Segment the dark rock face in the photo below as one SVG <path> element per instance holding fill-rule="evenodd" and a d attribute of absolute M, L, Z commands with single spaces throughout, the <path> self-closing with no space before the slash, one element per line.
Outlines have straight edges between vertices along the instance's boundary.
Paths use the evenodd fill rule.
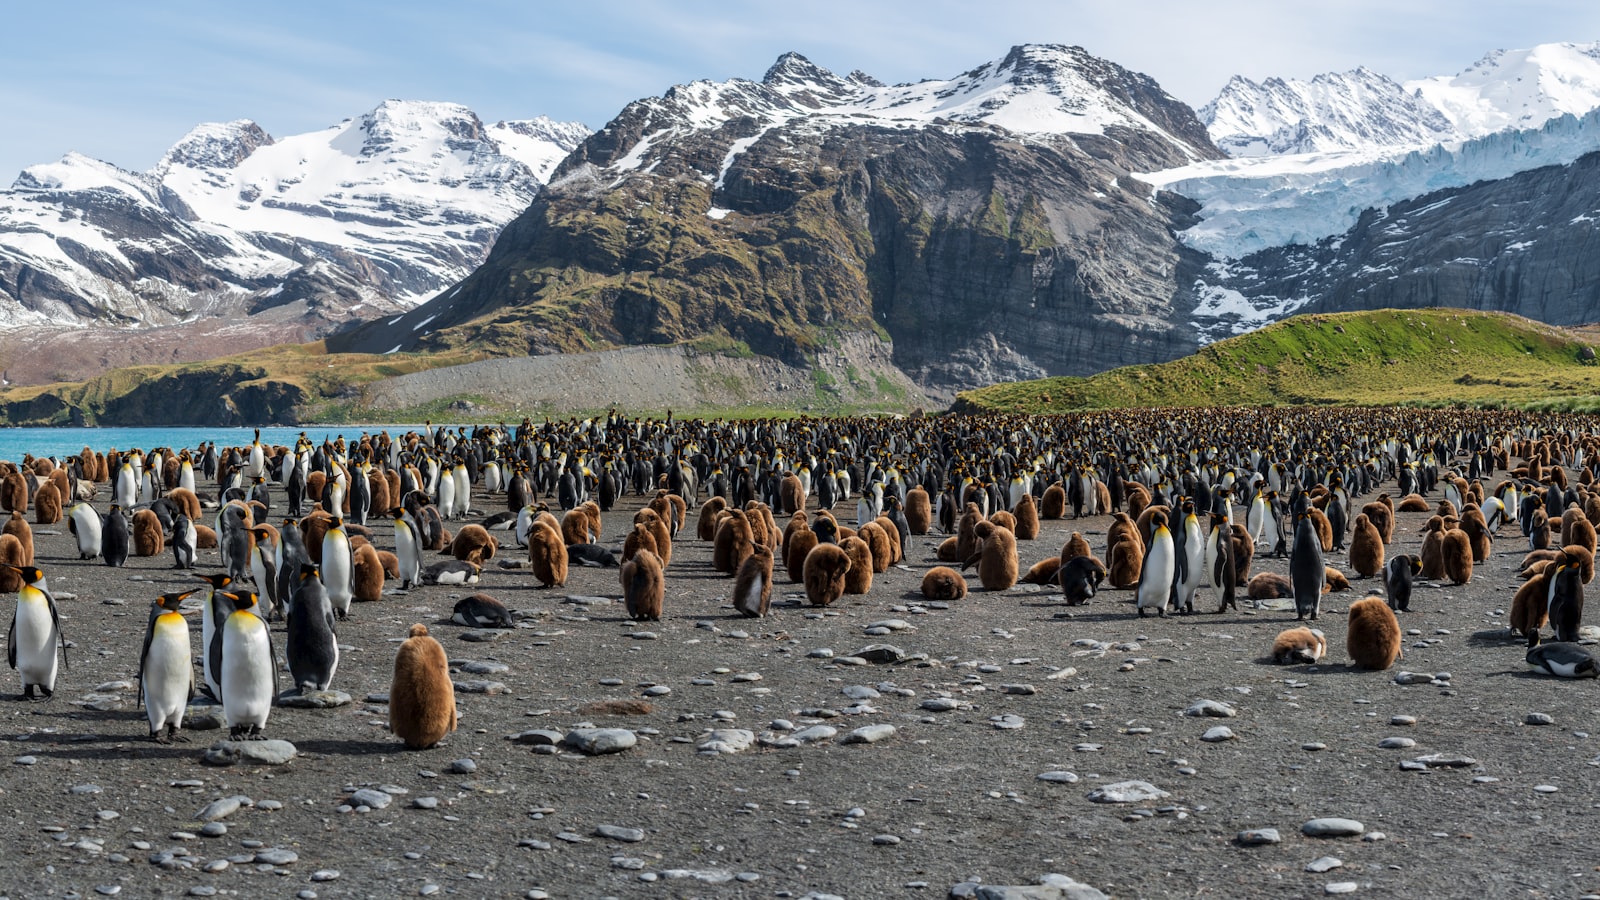
<path fill-rule="evenodd" d="M 1558 326 L 1600 321 L 1600 166 L 1600 154 L 1590 154 L 1567 166 L 1544 167 L 1507 178 L 1434 193 L 1378 211 L 1368 210 L 1347 234 L 1312 245 L 1265 250 L 1242 259 L 1222 286 L 1236 289 L 1252 300 L 1268 298 L 1309 298 L 1297 312 L 1324 312 L 1443 306 L 1515 313 Z"/>

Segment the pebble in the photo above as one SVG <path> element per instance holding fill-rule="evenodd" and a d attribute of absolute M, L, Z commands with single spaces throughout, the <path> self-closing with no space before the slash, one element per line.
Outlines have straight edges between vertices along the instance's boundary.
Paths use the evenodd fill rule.
<path fill-rule="evenodd" d="M 1354 836 L 1362 834 L 1365 830 L 1362 823 L 1352 819 L 1333 817 L 1324 817 L 1310 820 L 1304 823 L 1301 829 L 1303 834 L 1309 837 L 1331 837 Z"/>
<path fill-rule="evenodd" d="M 879 834 L 872 838 L 873 845 L 897 845 L 902 843 L 902 839 L 896 835 L 890 834 Z"/>
<path fill-rule="evenodd" d="M 509 689 L 504 683 L 486 680 L 467 680 L 453 683 L 455 690 L 464 693 L 494 695 L 508 693 Z"/>
<path fill-rule="evenodd" d="M 417 809 L 428 810 L 434 809 L 438 807 L 440 802 L 438 798 L 430 796 L 416 797 L 412 802 L 412 807 Z"/>
<path fill-rule="evenodd" d="M 490 629 L 470 629 L 460 633 L 459 638 L 464 641 L 471 642 L 490 643 L 496 641 L 510 633 L 509 631 Z"/>
<path fill-rule="evenodd" d="M 1393 715 L 1390 720 L 1390 724 L 1396 726 L 1411 726 L 1416 724 L 1417 720 L 1414 716 L 1406 715 Z"/>
<path fill-rule="evenodd" d="M 945 712 L 968 707 L 971 705 L 953 698 L 939 697 L 925 699 L 919 704 L 919 708 L 933 712 Z"/>
<path fill-rule="evenodd" d="M 1324 885 L 1324 892 L 1331 895 L 1353 893 L 1357 891 L 1359 886 L 1356 882 L 1335 882 Z"/>
<path fill-rule="evenodd" d="M 1204 732 L 1199 740 L 1210 743 L 1230 741 L 1234 740 L 1238 737 L 1231 729 L 1226 726 L 1216 726 Z"/>
<path fill-rule="evenodd" d="M 218 742 L 206 751 L 201 760 L 204 764 L 216 766 L 227 766 L 239 763 L 262 765 L 284 765 L 296 757 L 297 751 L 293 744 L 283 740 L 233 741 L 224 740 Z"/>
<path fill-rule="evenodd" d="M 1005 730 L 1016 730 L 1025 727 L 1025 721 L 1024 717 L 1012 714 L 1003 715 L 991 717 L 989 721 L 993 724 L 996 729 Z"/>
<path fill-rule="evenodd" d="M 1037 780 L 1055 783 L 1075 783 L 1080 780 L 1078 775 L 1070 771 L 1058 770 L 1044 772 L 1036 776 Z"/>
<path fill-rule="evenodd" d="M 75 795 L 80 795 L 97 794 L 103 790 L 99 785 L 91 784 L 80 784 L 69 789 L 69 793 Z"/>
<path fill-rule="evenodd" d="M 510 671 L 510 665 L 496 661 L 467 661 L 462 664 L 462 670 L 468 674 L 489 675 L 496 675 L 505 673 Z"/>
<path fill-rule="evenodd" d="M 1140 802 L 1168 797 L 1170 793 L 1160 789 L 1145 781 L 1131 780 L 1108 785 L 1092 790 L 1086 795 L 1088 800 L 1097 803 L 1129 803 Z"/>
<path fill-rule="evenodd" d="M 1548 794 L 1558 792 L 1559 788 L 1557 786 L 1545 784 L 1537 785 L 1532 789 L 1536 792 Z"/>
<path fill-rule="evenodd" d="M 807 658 L 822 659 L 831 659 L 835 656 L 835 652 L 829 648 L 816 648 L 807 653 Z"/>
<path fill-rule="evenodd" d="M 1318 752 L 1326 749 L 1326 745 L 1319 742 L 1309 742 L 1301 745 L 1302 750 L 1310 752 Z"/>
<path fill-rule="evenodd" d="M 657 633 L 648 631 L 637 631 L 630 634 L 630 637 L 635 640 L 642 641 L 651 641 L 658 640 L 659 636 Z"/>
<path fill-rule="evenodd" d="M 762 680 L 763 676 L 758 672 L 743 672 L 733 675 L 729 682 L 733 683 L 748 683 Z"/>
<path fill-rule="evenodd" d="M 366 806 L 371 809 L 385 809 L 392 803 L 393 797 L 385 792 L 369 788 L 362 788 L 351 793 L 348 797 L 346 802 L 354 807 Z"/>
<path fill-rule="evenodd" d="M 1208 717 L 1229 718 L 1237 716 L 1237 711 L 1230 705 L 1216 701 L 1202 699 L 1196 701 L 1184 710 L 1184 715 L 1192 717 Z"/>
<path fill-rule="evenodd" d="M 278 848 L 269 848 L 258 851 L 253 858 L 254 862 L 279 866 L 291 864 L 298 860 L 298 855 L 294 851 Z"/>
<path fill-rule="evenodd" d="M 672 691 L 671 687 L 657 684 L 649 686 L 642 691 L 643 695 L 649 697 L 657 697 L 669 695 Z"/>
<path fill-rule="evenodd" d="M 1419 757 L 1413 760 L 1429 768 L 1463 768 L 1476 765 L 1478 761 L 1472 757 L 1456 754 L 1435 753 Z"/>
<path fill-rule="evenodd" d="M 1038 693 L 1037 689 L 1032 685 L 1023 683 L 1001 684 L 1001 692 L 1010 695 L 1030 696 Z"/>
<path fill-rule="evenodd" d="M 1237 841 L 1243 846 L 1255 846 L 1277 844 L 1281 842 L 1281 837 L 1278 831 L 1273 828 L 1242 830 L 1236 836 Z"/>
<path fill-rule="evenodd" d="M 700 752 L 718 754 L 734 754 L 749 749 L 755 742 L 756 738 L 754 733 L 746 729 L 715 729 L 702 734 L 697 748 Z"/>
<path fill-rule="evenodd" d="M 888 724 L 876 724 L 858 728 L 848 733 L 840 740 L 840 744 L 875 743 L 887 739 L 896 733 L 895 726 Z M 796 735 L 797 740 L 800 735 Z"/>
<path fill-rule="evenodd" d="M 614 840 L 630 843 L 644 841 L 645 834 L 642 829 L 601 824 L 594 829 L 594 835 Z"/>
<path fill-rule="evenodd" d="M 120 893 L 122 889 L 120 885 L 114 884 L 106 884 L 95 887 L 96 892 L 102 895 L 109 896 L 114 896 Z"/>
<path fill-rule="evenodd" d="M 339 870 L 326 869 L 314 871 L 309 879 L 313 882 L 328 882 L 337 880 L 341 874 Z"/>
<path fill-rule="evenodd" d="M 240 796 L 233 796 L 212 801 L 195 816 L 197 820 L 203 822 L 213 822 L 227 817 L 238 811 L 250 798 Z"/>
<path fill-rule="evenodd" d="M 841 689 L 841 693 L 848 698 L 859 700 L 876 699 L 882 696 L 880 692 L 873 688 L 862 685 L 850 685 Z"/>
<path fill-rule="evenodd" d="M 1325 856 L 1312 861 L 1305 866 L 1305 871 L 1321 874 L 1343 866 L 1342 860 L 1329 856 Z"/>
<path fill-rule="evenodd" d="M 444 771 L 448 774 L 472 774 L 476 772 L 478 767 L 477 763 L 471 758 L 461 758 L 451 762 L 446 766 Z"/>
<path fill-rule="evenodd" d="M 217 895 L 218 889 L 209 885 L 197 885 L 192 887 L 188 891 L 188 895 L 192 896 L 207 897 Z"/>
<path fill-rule="evenodd" d="M 15 765 L 24 766 L 34 766 L 38 761 L 36 757 L 31 755 L 26 755 L 15 758 L 13 762 Z"/>
<path fill-rule="evenodd" d="M 1380 749 L 1408 749 L 1416 745 L 1416 741 L 1408 737 L 1391 736 L 1381 740 L 1378 745 Z"/>
<path fill-rule="evenodd" d="M 1555 720 L 1551 715 L 1543 713 L 1529 713 L 1524 718 L 1524 724 L 1532 726 L 1542 726 L 1555 724 Z"/>
<path fill-rule="evenodd" d="M 326 709 L 344 707 L 354 702 L 351 695 L 342 691 L 318 691 L 302 692 L 297 689 L 280 694 L 275 703 L 283 707 L 311 709 Z"/>
<path fill-rule="evenodd" d="M 812 743 L 833 739 L 838 733 L 838 729 L 825 725 L 815 725 L 793 733 L 790 737 L 801 743 Z"/>
<path fill-rule="evenodd" d="M 631 730 L 616 728 L 579 728 L 568 732 L 563 739 L 564 745 L 589 755 L 601 755 L 620 752 L 637 745 L 637 736 Z"/>
<path fill-rule="evenodd" d="M 219 821 L 206 822 L 200 829 L 199 834 L 206 837 L 219 837 L 225 835 L 228 831 L 227 825 Z"/>

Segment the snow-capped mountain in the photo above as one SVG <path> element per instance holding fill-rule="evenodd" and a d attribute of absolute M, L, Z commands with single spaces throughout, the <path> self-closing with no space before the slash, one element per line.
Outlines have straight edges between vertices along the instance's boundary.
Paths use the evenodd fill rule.
<path fill-rule="evenodd" d="M 1186 317 L 1192 253 L 1173 241 L 1172 231 L 1189 223 L 1187 201 L 1155 199 L 1128 174 L 1221 157 L 1192 111 L 1150 79 L 1075 47 L 1027 44 L 954 77 L 889 86 L 859 72 L 842 77 L 794 53 L 782 55 L 760 80 L 695 81 L 631 103 L 568 156 L 529 211 L 509 225 L 484 265 L 467 280 L 409 313 L 372 322 L 329 340 L 330 349 L 377 352 L 469 346 L 510 354 L 549 353 L 604 345 L 677 342 L 715 333 L 734 337 L 760 353 L 804 364 L 839 329 L 891 335 L 896 363 L 934 395 L 1010 378 L 1084 373 L 1117 364 L 1171 358 L 1195 346 Z"/>
<path fill-rule="evenodd" d="M 278 308 L 277 319 L 293 318 L 281 306 L 324 323 L 323 332 L 338 322 L 405 309 L 469 273 L 483 259 L 500 228 L 527 207 L 557 163 L 589 133 L 584 126 L 541 119 L 485 124 L 470 110 L 456 104 L 390 101 L 365 114 L 319 131 L 275 139 L 249 120 L 201 125 L 179 140 L 149 172 L 133 172 L 76 154 L 26 169 L 0 197 L 0 326 L 160 326 L 218 316 L 237 320 Z"/>
<path fill-rule="evenodd" d="M 1273 78 L 1257 83 L 1236 75 L 1214 100 L 1197 111 L 1217 146 L 1231 157 L 1258 157 L 1333 151 L 1420 147 L 1456 136 L 1453 123 L 1431 101 L 1385 76 L 1363 67 L 1347 72 L 1317 75 L 1309 81 Z"/>

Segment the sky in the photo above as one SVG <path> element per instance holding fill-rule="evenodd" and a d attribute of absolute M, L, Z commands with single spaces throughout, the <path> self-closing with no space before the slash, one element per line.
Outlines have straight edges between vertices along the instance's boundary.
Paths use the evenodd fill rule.
<path fill-rule="evenodd" d="M 387 2 L 184 0 L 142 3 L 83 0 L 71 3 L 7 3 L 0 67 L 0 185 L 8 185 L 22 168 L 76 151 L 135 171 L 148 169 L 195 124 L 251 118 L 276 137 L 316 130 L 368 111 L 387 98 L 462 102 L 487 122 L 546 115 L 599 128 L 628 102 L 695 79 L 759 78 L 778 55 L 790 49 L 842 74 L 858 68 L 888 83 L 953 77 L 1024 43 L 1070 43 L 1155 78 L 1172 95 L 1197 107 L 1211 99 L 1231 76 L 1304 78 L 1363 65 L 1401 81 L 1460 71 L 1492 49 L 1526 48 L 1546 41 L 1600 41 L 1600 3 L 1584 0 L 1339 0 L 1317 3 L 1252 0 L 985 0 L 785 0 L 595 0 L 573 3 L 458 0 L 450 4 L 397 0 Z"/>

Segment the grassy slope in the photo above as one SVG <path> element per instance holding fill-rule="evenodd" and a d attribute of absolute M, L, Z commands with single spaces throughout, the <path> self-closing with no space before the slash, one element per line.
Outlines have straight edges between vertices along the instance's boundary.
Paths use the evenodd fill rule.
<path fill-rule="evenodd" d="M 1084 378 L 1055 378 L 999 385 L 960 394 L 958 408 L 1039 413 L 1140 406 L 1336 404 L 1343 405 L 1444 405 L 1456 403 L 1577 409 L 1600 408 L 1600 366 L 1580 362 L 1581 336 L 1514 315 L 1446 309 L 1380 311 L 1294 317 L 1258 331 L 1209 345 L 1193 356 L 1163 364 L 1127 367 Z"/>

